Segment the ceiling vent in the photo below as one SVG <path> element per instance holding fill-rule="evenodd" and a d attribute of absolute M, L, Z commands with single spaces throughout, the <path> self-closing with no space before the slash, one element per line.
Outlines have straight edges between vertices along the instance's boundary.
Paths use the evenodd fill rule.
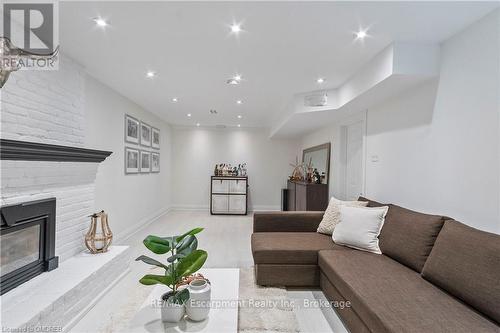
<path fill-rule="evenodd" d="M 224 129 L 228 126 L 219 124 L 215 126 L 217 129 Z"/>
<path fill-rule="evenodd" d="M 304 106 L 309 107 L 317 107 L 326 106 L 327 104 L 327 93 L 315 93 L 317 94 L 306 95 L 304 98 Z"/>

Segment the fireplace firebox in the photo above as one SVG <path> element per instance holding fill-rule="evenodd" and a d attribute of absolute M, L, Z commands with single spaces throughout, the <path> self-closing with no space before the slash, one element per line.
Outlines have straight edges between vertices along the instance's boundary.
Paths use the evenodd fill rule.
<path fill-rule="evenodd" d="M 3 294 L 43 272 L 55 269 L 58 265 L 58 258 L 55 254 L 55 240 L 56 218 L 55 214 L 56 204 L 56 198 L 51 198 L 1 207 L 0 250 L 0 294 Z"/>

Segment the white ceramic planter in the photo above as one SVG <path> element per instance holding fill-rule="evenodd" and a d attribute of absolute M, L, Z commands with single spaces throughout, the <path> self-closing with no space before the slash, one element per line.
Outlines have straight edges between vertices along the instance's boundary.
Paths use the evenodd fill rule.
<path fill-rule="evenodd" d="M 210 310 L 211 288 L 210 284 L 203 280 L 195 280 L 190 283 L 188 288 L 190 293 L 190 297 L 186 303 L 186 312 L 189 318 L 194 321 L 201 321 L 207 318 Z"/>
<path fill-rule="evenodd" d="M 168 296 L 167 296 L 169 293 L 162 295 L 161 304 L 161 320 L 164 322 L 171 322 L 175 323 L 180 321 L 184 316 L 185 312 L 185 308 L 184 305 L 181 305 L 170 302 L 165 300 Z"/>

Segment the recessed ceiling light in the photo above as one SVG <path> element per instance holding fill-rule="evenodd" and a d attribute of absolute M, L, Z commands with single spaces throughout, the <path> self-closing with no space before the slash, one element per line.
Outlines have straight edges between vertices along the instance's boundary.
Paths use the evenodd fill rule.
<path fill-rule="evenodd" d="M 229 27 L 231 28 L 231 32 L 237 34 L 240 32 L 241 32 L 241 25 L 239 24 L 234 23 Z"/>
<path fill-rule="evenodd" d="M 234 85 L 238 85 L 242 80 L 242 76 L 240 74 L 236 74 L 231 78 L 227 79 L 226 82 L 228 84 Z"/>
<path fill-rule="evenodd" d="M 199 127 L 200 127 L 200 123 L 196 123 L 196 126 Z"/>
<path fill-rule="evenodd" d="M 241 104 L 244 102 L 241 100 L 237 100 L 236 102 L 237 104 Z"/>
<path fill-rule="evenodd" d="M 242 119 L 242 115 L 238 115 L 237 117 L 238 119 Z"/>
<path fill-rule="evenodd" d="M 173 99 L 172 97 L 172 102 L 175 103 L 179 102 L 178 101 L 178 98 L 174 97 Z"/>
<path fill-rule="evenodd" d="M 240 123 L 239 125 L 238 123 L 237 127 L 241 127 Z"/>
<path fill-rule="evenodd" d="M 94 18 L 93 19 L 93 20 L 97 26 L 101 27 L 105 27 L 109 24 L 108 23 L 105 19 L 98 17 Z"/>
<path fill-rule="evenodd" d="M 147 71 L 146 76 L 149 78 L 154 78 L 156 75 L 157 74 L 153 71 Z"/>
<path fill-rule="evenodd" d="M 355 38 L 358 39 L 362 40 L 363 39 L 367 37 L 368 35 L 366 30 L 359 30 L 359 31 L 355 33 Z"/>
<path fill-rule="evenodd" d="M 319 84 L 321 84 L 325 82 L 325 79 L 323 78 L 319 78 L 315 81 Z"/>
<path fill-rule="evenodd" d="M 192 116 L 189 112 L 187 115 L 187 117 L 191 117 Z"/>

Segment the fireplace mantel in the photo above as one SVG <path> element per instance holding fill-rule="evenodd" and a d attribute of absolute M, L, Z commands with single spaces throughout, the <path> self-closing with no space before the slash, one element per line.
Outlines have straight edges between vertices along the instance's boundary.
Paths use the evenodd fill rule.
<path fill-rule="evenodd" d="M 68 162 L 96 162 L 98 163 L 103 161 L 113 152 L 82 148 L 58 145 L 31 142 L 5 139 L 0 139 L 0 159 L 5 160 L 45 161 Z"/>

